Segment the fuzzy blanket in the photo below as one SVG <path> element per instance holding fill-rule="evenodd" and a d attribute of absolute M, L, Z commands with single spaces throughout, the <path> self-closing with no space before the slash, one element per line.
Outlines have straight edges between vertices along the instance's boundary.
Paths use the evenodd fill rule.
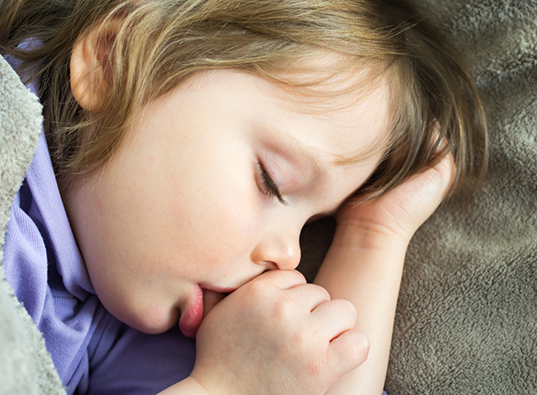
<path fill-rule="evenodd" d="M 433 19 L 464 53 L 485 106 L 489 125 L 491 156 L 489 172 L 483 192 L 475 196 L 472 201 L 454 200 L 440 208 L 415 236 L 408 251 L 396 318 L 386 389 L 389 395 L 459 394 L 537 394 L 537 0 L 414 0 L 417 6 Z M 313 225 L 303 233 L 304 258 L 302 269 L 311 280 L 328 245 L 333 224 L 329 220 Z"/>
<path fill-rule="evenodd" d="M 3 266 L 0 264 L 0 393 L 8 395 L 18 394 L 41 395 L 64 394 L 60 379 L 55 369 L 50 356 L 46 350 L 43 338 L 24 307 L 16 300 L 5 278 Z M 22 182 L 35 150 L 40 132 L 41 124 L 41 106 L 34 95 L 23 86 L 18 76 L 0 56 L 0 262 L 2 262 L 5 233 L 12 201 Z"/>
<path fill-rule="evenodd" d="M 537 0 L 420 0 L 419 5 L 465 53 L 488 114 L 491 142 L 490 170 L 483 192 L 470 201 L 454 200 L 440 208 L 415 236 L 409 248 L 398 307 L 386 387 L 389 395 L 418 394 L 537 394 L 537 198 Z M 0 394 L 62 394 L 63 390 L 41 337 L 25 310 L 14 298 L 6 282 L 0 264 Z M 34 151 L 39 133 L 40 109 L 33 96 L 29 95 L 9 66 L 0 61 L 0 248 L 3 243 L 11 202 L 21 183 Z M 329 219 L 308 225 L 303 234 L 303 260 L 300 268 L 311 280 L 329 244 L 334 225 Z"/>

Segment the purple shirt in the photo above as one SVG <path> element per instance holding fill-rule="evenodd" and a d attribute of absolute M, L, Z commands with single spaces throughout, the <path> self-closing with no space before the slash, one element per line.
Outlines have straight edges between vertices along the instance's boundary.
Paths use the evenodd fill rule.
<path fill-rule="evenodd" d="M 70 226 L 62 201 L 52 166 L 45 137 L 42 131 L 36 152 L 25 179 L 13 203 L 4 246 L 4 266 L 7 279 L 19 301 L 23 304 L 43 335 L 47 349 L 69 394 L 153 394 L 181 380 L 190 374 L 195 358 L 195 341 L 182 336 L 177 325 L 169 331 L 160 335 L 146 335 L 121 323 L 107 312 L 96 296 Z M 33 83 L 29 90 L 36 93 L 36 87 Z"/>

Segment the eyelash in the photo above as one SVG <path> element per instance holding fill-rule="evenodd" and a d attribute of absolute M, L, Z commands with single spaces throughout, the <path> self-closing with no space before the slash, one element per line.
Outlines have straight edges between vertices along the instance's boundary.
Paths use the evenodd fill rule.
<path fill-rule="evenodd" d="M 284 205 L 287 205 L 287 202 L 283 198 L 280 191 L 279 191 L 278 187 L 269 174 L 262 163 L 258 159 L 258 166 L 261 178 L 262 183 L 263 191 L 266 195 L 276 197 L 279 202 Z"/>

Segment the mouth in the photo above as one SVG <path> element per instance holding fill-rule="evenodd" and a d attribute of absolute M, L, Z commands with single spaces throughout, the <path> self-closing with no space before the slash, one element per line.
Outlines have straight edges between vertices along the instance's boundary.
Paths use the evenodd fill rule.
<path fill-rule="evenodd" d="M 184 310 L 181 315 L 179 322 L 179 326 L 182 333 L 187 337 L 194 338 L 203 318 L 203 292 L 201 286 L 195 286 Z"/>
<path fill-rule="evenodd" d="M 211 286 L 201 284 L 195 286 L 179 321 L 179 326 L 181 331 L 186 337 L 195 338 L 198 329 L 203 319 L 213 307 L 230 293 L 234 291 L 234 289 Z"/>

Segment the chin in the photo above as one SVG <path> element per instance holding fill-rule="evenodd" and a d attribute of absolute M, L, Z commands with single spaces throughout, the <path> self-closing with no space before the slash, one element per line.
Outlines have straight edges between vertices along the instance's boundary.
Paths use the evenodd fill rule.
<path fill-rule="evenodd" d="M 172 311 L 164 311 L 157 309 L 148 309 L 144 311 L 132 312 L 130 314 L 123 310 L 116 314 L 112 311 L 110 311 L 113 316 L 125 324 L 143 333 L 150 334 L 158 334 L 163 333 L 171 329 L 174 325 L 178 325 L 179 314 Z"/>

